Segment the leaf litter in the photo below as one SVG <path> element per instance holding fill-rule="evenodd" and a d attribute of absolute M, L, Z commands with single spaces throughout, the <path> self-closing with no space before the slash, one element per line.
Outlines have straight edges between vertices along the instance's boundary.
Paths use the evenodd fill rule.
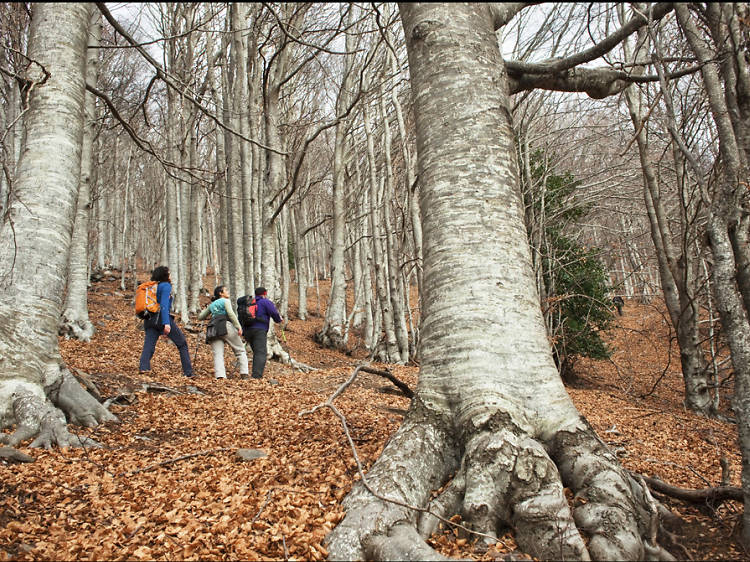
<path fill-rule="evenodd" d="M 32 464 L 0 464 L 0 560 L 74 559 L 78 560 L 233 559 L 325 560 L 324 536 L 345 516 L 340 502 L 360 475 L 340 422 L 326 407 L 304 417 L 298 414 L 326 401 L 366 356 L 355 337 L 350 355 L 320 348 L 312 338 L 322 324 L 321 310 L 327 291 L 321 282 L 321 305 L 311 290 L 308 321 L 297 319 L 295 297 L 291 299 L 285 345 L 296 360 L 318 369 L 307 374 L 270 360 L 262 380 L 240 380 L 231 353 L 226 354 L 228 380 L 214 380 L 210 347 L 203 342 L 204 332 L 185 330 L 197 377 L 189 380 L 181 376 L 177 351 L 169 341 L 160 338 L 149 375 L 137 373 L 143 334 L 132 312 L 132 291 L 121 291 L 114 276 L 92 285 L 89 295 L 90 316 L 98 331 L 89 343 L 60 339 L 61 352 L 69 368 L 85 373 L 105 398 L 129 391 L 135 399 L 110 406 L 122 423 L 109 422 L 92 429 L 70 428 L 103 444 L 102 449 L 20 449 L 37 459 Z M 697 416 L 683 408 L 678 350 L 668 347 L 670 334 L 658 307 L 629 303 L 606 337 L 615 350 L 611 362 L 582 360 L 577 365 L 579 380 L 569 391 L 578 408 L 628 469 L 686 489 L 720 485 L 722 456 L 731 466 L 731 485 L 739 486 L 741 459 L 734 425 Z M 396 430 L 410 401 L 384 389 L 396 388 L 386 379 L 363 373 L 335 403 L 345 417 L 365 471 L 377 458 L 389 436 Z M 749 559 L 737 540 L 743 506 L 736 502 L 697 507 L 656 495 L 683 520 L 675 531 L 692 559 Z M 488 550 L 455 529 L 442 528 L 429 542 L 444 555 L 480 560 L 531 558 L 519 551 L 510 528 Z M 418 366 L 374 365 L 377 369 L 387 369 L 413 389 L 417 386 Z M 242 448 L 257 449 L 266 455 L 244 463 L 235 452 Z M 164 385 L 181 392 L 143 392 L 143 383 Z"/>

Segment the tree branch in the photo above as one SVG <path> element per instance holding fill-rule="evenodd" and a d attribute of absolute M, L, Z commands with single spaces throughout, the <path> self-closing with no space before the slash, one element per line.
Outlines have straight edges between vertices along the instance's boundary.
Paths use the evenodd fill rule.
<path fill-rule="evenodd" d="M 136 42 L 111 14 L 106 6 L 103 2 L 97 2 L 96 4 L 102 14 L 118 33 L 130 43 L 157 71 L 157 78 L 162 80 L 182 97 L 196 106 L 198 110 L 226 131 L 265 150 L 267 150 L 285 156 L 289 154 L 265 145 L 254 139 L 245 136 L 223 123 L 220 119 L 210 112 L 195 98 L 187 94 L 182 88 L 175 84 L 172 78 L 147 51 Z"/>
<path fill-rule="evenodd" d="M 414 397 L 414 392 L 410 389 L 408 385 L 401 381 L 397 378 L 389 371 L 380 370 L 369 367 L 363 366 L 359 368 L 361 371 L 380 376 L 386 378 L 391 381 L 394 385 L 398 387 L 403 394 L 410 399 Z"/>
<path fill-rule="evenodd" d="M 648 18 L 641 14 L 637 14 L 621 28 L 590 48 L 565 58 L 553 59 L 539 63 L 528 63 L 517 61 L 506 61 L 509 74 L 555 74 L 592 61 L 606 54 L 619 44 L 622 40 L 649 22 Z M 657 21 L 673 10 L 673 3 L 657 3 L 652 10 L 653 21 Z"/>
<path fill-rule="evenodd" d="M 658 479 L 642 476 L 646 483 L 655 491 L 686 502 L 696 504 L 705 504 L 707 503 L 715 505 L 728 500 L 743 502 L 744 500 L 742 489 L 737 487 L 729 486 L 723 486 L 699 489 L 694 490 L 690 489 L 680 488 L 666 483 Z"/>
<path fill-rule="evenodd" d="M 165 159 L 158 154 L 149 141 L 140 137 L 131 126 L 119 113 L 113 102 L 107 95 L 90 84 L 86 84 L 86 90 L 96 96 L 103 101 L 116 121 L 120 123 L 131 138 L 141 150 L 152 155 L 161 164 L 168 175 L 178 181 L 184 181 L 184 179 L 174 174 L 171 169 L 179 170 L 187 172 L 190 176 L 200 181 L 205 181 L 205 179 L 193 173 L 193 169 L 208 174 L 214 174 L 214 171 L 196 168 L 190 169 Z"/>
<path fill-rule="evenodd" d="M 533 89 L 539 89 L 569 92 L 584 92 L 594 99 L 601 99 L 621 92 L 630 85 L 634 83 L 642 83 L 655 82 L 659 80 L 658 75 L 637 75 L 614 69 L 603 67 L 601 68 L 574 68 L 547 74 L 527 73 L 511 73 L 509 67 L 509 86 L 511 94 Z M 699 71 L 702 65 L 698 64 L 669 74 L 668 78 L 673 79 Z"/>
<path fill-rule="evenodd" d="M 518 2 L 496 3 L 487 3 L 493 19 L 493 23 L 495 32 L 505 25 L 524 8 L 541 3 L 539 2 Z"/>

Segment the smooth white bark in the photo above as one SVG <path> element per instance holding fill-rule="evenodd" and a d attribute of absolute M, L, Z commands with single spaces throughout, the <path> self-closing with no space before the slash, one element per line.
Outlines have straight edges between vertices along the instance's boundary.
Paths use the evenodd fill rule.
<path fill-rule="evenodd" d="M 41 432 L 51 439 L 56 429 L 60 429 L 58 443 L 68 445 L 65 418 L 60 412 L 53 425 L 44 427 L 39 424 L 49 408 L 54 409 L 44 398 L 64 411 L 71 421 L 90 425 L 114 417 L 77 384 L 66 370 L 60 356 L 57 336 L 81 171 L 81 145 L 83 132 L 84 74 L 89 14 L 88 5 L 79 3 L 34 5 L 29 53 L 31 59 L 39 62 L 29 66 L 28 78 L 36 82 L 31 97 L 26 122 L 27 132 L 18 172 L 17 190 L 18 200 L 11 210 L 11 221 L 2 225 L 0 248 L 0 427 L 6 427 L 18 421 L 17 436 L 31 436 Z M 45 81 L 39 63 L 50 73 Z"/>

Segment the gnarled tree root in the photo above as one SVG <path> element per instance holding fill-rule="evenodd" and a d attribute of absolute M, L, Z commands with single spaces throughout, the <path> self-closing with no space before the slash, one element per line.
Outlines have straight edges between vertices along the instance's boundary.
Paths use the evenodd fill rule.
<path fill-rule="evenodd" d="M 699 489 L 687 489 L 674 486 L 655 478 L 643 476 L 644 481 L 648 484 L 650 488 L 657 492 L 691 504 L 706 505 L 716 506 L 726 501 L 735 501 L 744 502 L 744 496 L 741 488 L 730 486 L 723 486 Z"/>
<path fill-rule="evenodd" d="M 419 416 L 420 402 L 415 398 L 409 414 L 363 481 L 357 482 L 345 500 L 346 517 L 326 538 L 330 559 L 443 560 L 423 539 L 435 530 L 438 521 L 459 513 L 465 525 L 489 543 L 508 528 L 514 529 L 520 549 L 540 559 L 669 560 L 675 559 L 657 542 L 660 527 L 657 504 L 640 483 L 633 479 L 584 421 L 558 431 L 547 441 L 529 435 L 509 421 L 498 427 L 497 418 L 482 427 L 471 428 L 462 452 L 453 433 L 425 414 Z M 436 496 L 432 490 L 443 489 Z"/>
<path fill-rule="evenodd" d="M 103 421 L 117 421 L 117 417 L 111 413 L 81 387 L 75 378 L 66 369 L 62 369 L 61 375 L 51 387 L 46 390 L 47 400 L 21 386 L 12 395 L 12 406 L 16 424 L 16 430 L 11 435 L 0 435 L 0 441 L 13 447 L 28 439 L 34 439 L 29 446 L 33 448 L 40 447 L 48 449 L 56 445 L 60 447 L 99 447 L 98 443 L 92 439 L 72 434 L 67 429 L 68 422 L 92 428 Z"/>
<path fill-rule="evenodd" d="M 72 338 L 84 342 L 88 342 L 97 330 L 88 318 L 69 309 L 63 312 L 58 330 L 59 335 L 63 336 L 67 339 Z"/>

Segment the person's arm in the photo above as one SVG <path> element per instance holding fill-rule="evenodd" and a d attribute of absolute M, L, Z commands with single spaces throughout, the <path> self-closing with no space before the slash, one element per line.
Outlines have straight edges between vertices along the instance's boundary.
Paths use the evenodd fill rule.
<path fill-rule="evenodd" d="M 277 323 L 282 323 L 282 318 L 279 313 L 274 303 L 269 299 L 268 298 L 269 310 L 269 316 Z"/>
<path fill-rule="evenodd" d="M 230 321 L 235 327 L 240 335 L 242 334 L 242 330 L 241 326 L 233 309 L 231 305 L 231 300 L 224 298 L 227 317 Z"/>
<path fill-rule="evenodd" d="M 170 283 L 166 282 L 163 282 L 158 285 L 157 292 L 157 300 L 160 306 L 159 319 L 159 324 L 170 326 L 170 318 L 169 314 L 170 310 L 170 298 L 172 287 Z"/>
<path fill-rule="evenodd" d="M 199 314 L 197 318 L 199 320 L 203 320 L 207 318 L 210 313 L 210 309 L 208 306 L 202 310 Z"/>

